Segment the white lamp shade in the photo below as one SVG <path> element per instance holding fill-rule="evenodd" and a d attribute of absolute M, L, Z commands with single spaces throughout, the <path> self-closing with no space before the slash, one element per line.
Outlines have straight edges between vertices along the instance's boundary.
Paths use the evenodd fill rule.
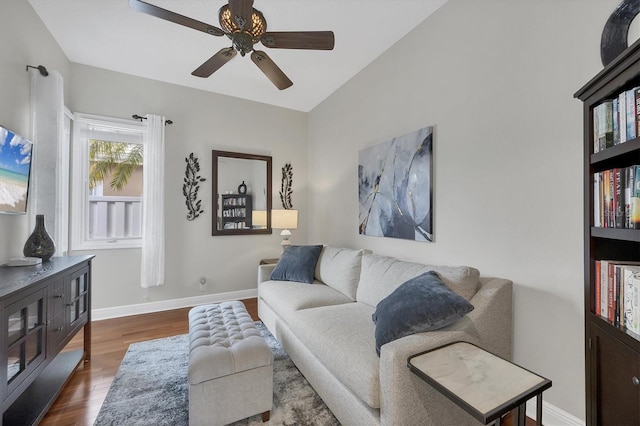
<path fill-rule="evenodd" d="M 272 228 L 277 229 L 297 229 L 298 214 L 298 210 L 287 209 L 289 210 L 271 210 L 272 216 Z"/>

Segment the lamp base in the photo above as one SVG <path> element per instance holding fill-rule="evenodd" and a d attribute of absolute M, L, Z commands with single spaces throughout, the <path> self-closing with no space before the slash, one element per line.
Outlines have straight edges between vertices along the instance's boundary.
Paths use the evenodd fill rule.
<path fill-rule="evenodd" d="M 291 237 L 291 232 L 287 229 L 283 229 L 280 234 L 283 238 L 282 242 L 281 240 L 282 253 L 291 245 L 291 241 L 289 239 L 290 235 Z"/>

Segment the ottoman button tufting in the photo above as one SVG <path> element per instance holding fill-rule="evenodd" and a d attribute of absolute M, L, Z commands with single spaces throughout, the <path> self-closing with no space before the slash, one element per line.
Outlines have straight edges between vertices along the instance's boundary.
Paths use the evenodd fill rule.
<path fill-rule="evenodd" d="M 243 303 L 238 301 L 194 307 L 189 313 L 189 333 L 190 339 L 188 373 L 189 389 L 189 425 L 228 424 L 261 413 L 263 421 L 268 420 L 273 398 L 273 354 L 248 313 Z"/>

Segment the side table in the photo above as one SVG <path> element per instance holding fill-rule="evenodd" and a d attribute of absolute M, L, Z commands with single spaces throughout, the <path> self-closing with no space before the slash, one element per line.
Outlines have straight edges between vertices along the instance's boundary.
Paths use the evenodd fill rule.
<path fill-rule="evenodd" d="M 542 392 L 552 386 L 552 382 L 547 379 L 467 342 L 456 342 L 435 349 L 414 355 L 408 358 L 407 363 L 411 371 L 424 380 L 485 425 L 494 421 L 499 426 L 503 415 L 514 409 L 514 423 L 520 426 L 525 426 L 526 410 L 526 402 L 533 397 L 537 397 L 536 424 L 542 426 Z"/>

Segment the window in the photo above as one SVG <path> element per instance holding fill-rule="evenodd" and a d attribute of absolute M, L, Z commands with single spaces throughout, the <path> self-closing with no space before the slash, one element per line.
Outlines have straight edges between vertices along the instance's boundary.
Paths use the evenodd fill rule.
<path fill-rule="evenodd" d="M 76 113 L 74 119 L 72 186 L 71 232 L 72 250 L 140 247 L 142 230 L 143 152 L 143 138 L 145 127 L 138 121 L 108 118 Z"/>

